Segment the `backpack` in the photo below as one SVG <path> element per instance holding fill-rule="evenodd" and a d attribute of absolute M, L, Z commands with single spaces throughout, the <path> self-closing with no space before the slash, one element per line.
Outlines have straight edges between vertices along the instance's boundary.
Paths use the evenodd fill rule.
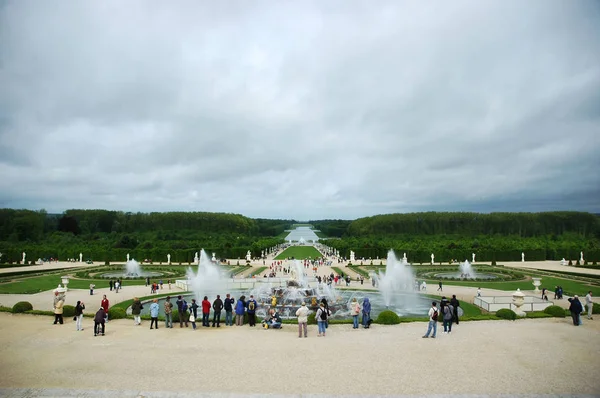
<path fill-rule="evenodd" d="M 320 319 L 324 321 L 325 320 L 327 320 L 327 314 L 326 309 L 323 309 L 321 310 Z"/>
<path fill-rule="evenodd" d="M 250 301 L 248 307 L 249 310 L 252 311 L 256 308 L 255 307 L 254 301 Z"/>
<path fill-rule="evenodd" d="M 184 300 L 182 306 L 182 311 L 185 311 L 183 312 L 187 311 L 188 307 L 188 305 L 187 301 Z"/>
<path fill-rule="evenodd" d="M 434 309 L 434 314 L 432 316 L 432 320 L 437 321 L 438 319 L 438 313 L 437 308 L 435 311 Z"/>

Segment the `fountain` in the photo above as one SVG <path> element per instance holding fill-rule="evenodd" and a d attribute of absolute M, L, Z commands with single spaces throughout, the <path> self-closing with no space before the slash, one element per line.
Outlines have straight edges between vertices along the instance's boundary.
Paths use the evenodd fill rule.
<path fill-rule="evenodd" d="M 141 274 L 141 268 L 138 262 L 134 259 L 127 261 L 126 266 L 126 276 L 135 277 L 140 276 Z"/>
<path fill-rule="evenodd" d="M 150 277 L 159 276 L 163 274 L 159 272 L 143 271 L 140 265 L 135 259 L 131 259 L 126 262 L 124 272 L 111 272 L 100 275 L 105 278 L 127 278 L 146 277 Z"/>
<path fill-rule="evenodd" d="M 388 253 L 385 272 L 379 271 L 379 273 L 373 275 L 386 307 L 389 307 L 393 305 L 405 307 L 416 299 L 414 291 L 415 279 L 413 272 L 408 263 L 404 263 L 404 259 L 400 262 L 396 257 L 395 252 L 391 249 Z"/>
<path fill-rule="evenodd" d="M 474 270 L 468 260 L 465 260 L 465 262 L 460 264 L 459 269 L 461 276 L 461 278 L 466 278 L 475 279 L 476 275 Z"/>
<path fill-rule="evenodd" d="M 222 294 L 226 289 L 226 278 L 223 274 L 221 268 L 213 262 L 206 252 L 202 248 L 198 261 L 198 269 L 195 273 L 192 268 L 188 268 L 186 275 L 188 280 L 188 287 L 193 291 L 198 302 L 202 301 L 203 296 L 207 295 L 216 296 L 216 294 Z"/>

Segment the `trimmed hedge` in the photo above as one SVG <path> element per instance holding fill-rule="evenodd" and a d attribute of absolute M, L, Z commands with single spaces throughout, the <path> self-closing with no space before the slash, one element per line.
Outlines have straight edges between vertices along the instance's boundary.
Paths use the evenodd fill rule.
<path fill-rule="evenodd" d="M 33 307 L 31 303 L 24 301 L 20 301 L 22 302 L 17 302 L 12 308 L 12 313 L 24 313 L 24 312 L 33 310 Z"/>
<path fill-rule="evenodd" d="M 126 312 L 124 309 L 117 307 L 110 307 L 108 313 L 109 320 L 122 319 L 126 318 Z"/>
<path fill-rule="evenodd" d="M 564 318 L 566 314 L 566 310 L 561 307 L 556 305 L 552 305 L 544 309 L 544 313 L 548 314 L 554 317 Z"/>
<path fill-rule="evenodd" d="M 71 317 L 75 316 L 75 307 L 71 305 L 64 305 L 63 308 L 63 316 L 69 318 L 67 317 Z"/>
<path fill-rule="evenodd" d="M 509 320 L 513 320 L 513 321 L 517 318 L 517 314 L 513 311 L 512 310 L 503 308 L 503 309 L 498 310 L 495 314 L 495 316 L 501 319 Z"/>
<path fill-rule="evenodd" d="M 398 324 L 401 322 L 401 318 L 394 312 L 389 310 L 383 310 L 378 316 L 375 322 L 378 324 L 389 325 L 393 325 Z"/>

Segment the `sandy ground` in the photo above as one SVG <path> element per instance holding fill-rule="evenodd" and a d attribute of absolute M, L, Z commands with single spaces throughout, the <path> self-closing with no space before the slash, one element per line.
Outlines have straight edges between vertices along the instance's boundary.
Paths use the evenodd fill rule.
<path fill-rule="evenodd" d="M 567 319 L 461 322 L 450 335 L 441 333 L 441 325 L 436 339 L 422 339 L 427 324 L 415 323 L 353 330 L 350 325 L 330 326 L 326 337 L 317 337 L 316 326 L 309 326 L 309 337 L 298 339 L 296 325 L 285 325 L 282 330 L 265 330 L 258 327 L 184 328 L 150 330 L 148 321 L 136 327 L 131 320 L 112 321 L 107 326 L 107 336 L 93 337 L 91 320 L 84 319 L 84 332 L 77 332 L 73 321 L 69 319 L 62 325 L 52 325 L 51 317 L 0 313 L 0 396 L 22 396 L 19 389 L 13 394 L 5 388 L 60 388 L 63 393 L 91 390 L 103 391 L 112 396 L 128 396 L 124 391 L 141 396 L 166 396 L 160 391 L 235 394 L 340 394 L 363 395 L 430 394 L 600 394 L 600 320 L 585 321 L 583 326 L 573 327 Z"/>

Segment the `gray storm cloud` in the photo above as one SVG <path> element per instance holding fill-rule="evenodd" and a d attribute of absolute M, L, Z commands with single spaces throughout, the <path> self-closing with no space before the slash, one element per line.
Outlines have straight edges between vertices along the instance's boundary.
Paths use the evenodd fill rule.
<path fill-rule="evenodd" d="M 61 211 L 70 208 L 100 208 L 139 211 L 187 210 L 237 212 L 253 217 L 312 219 L 357 217 L 381 213 L 417 211 L 539 211 L 564 209 L 600 212 L 600 157 L 600 7 L 597 2 L 397 2 L 231 2 L 226 5 L 201 2 L 154 3 L 144 2 L 37 2 L 5 1 L 0 8 L 0 206 Z"/>

